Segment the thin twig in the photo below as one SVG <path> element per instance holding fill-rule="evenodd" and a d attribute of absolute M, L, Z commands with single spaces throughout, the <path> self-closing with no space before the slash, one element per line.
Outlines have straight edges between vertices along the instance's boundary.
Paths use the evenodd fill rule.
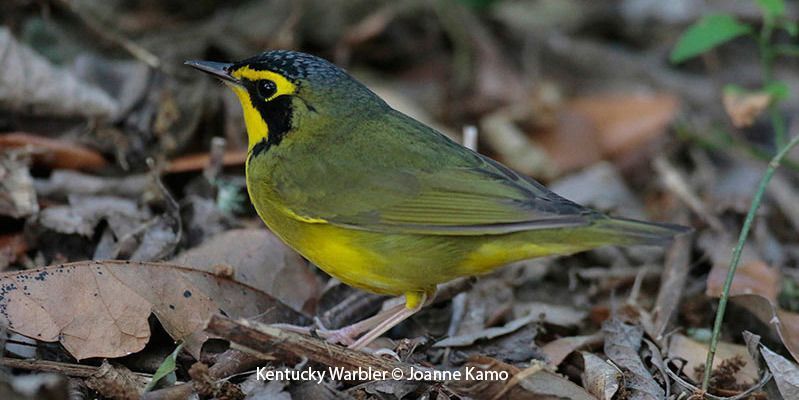
<path fill-rule="evenodd" d="M 283 330 L 256 322 L 242 319 L 234 320 L 218 315 L 214 315 L 209 322 L 206 331 L 231 341 L 233 347 L 257 355 L 279 352 L 292 354 L 300 358 L 305 357 L 312 361 L 333 367 L 338 367 L 352 371 L 367 369 L 390 375 L 394 371 L 401 376 L 411 376 L 411 369 L 426 370 L 422 367 L 379 357 L 364 352 L 350 350 L 346 348 L 328 343 L 322 339 Z"/>
<path fill-rule="evenodd" d="M 693 212 L 699 216 L 713 229 L 718 232 L 724 232 L 724 227 L 718 217 L 711 213 L 693 190 L 688 183 L 686 178 L 664 157 L 661 156 L 656 158 L 653 164 L 657 173 L 659 174 L 666 188 L 673 193 L 689 207 Z"/>
<path fill-rule="evenodd" d="M 98 371 L 99 367 L 87 365 L 65 363 L 53 361 L 36 359 L 21 359 L 4 357 L 0 357 L 0 365 L 12 368 L 34 371 L 57 373 L 73 377 L 86 378 L 92 376 Z M 152 378 L 152 374 L 138 373 L 133 373 L 147 379 Z"/>
<path fill-rule="evenodd" d="M 162 63 L 158 56 L 112 29 L 93 18 L 80 11 L 70 0 L 54 0 L 54 4 L 60 6 L 77 17 L 90 31 L 102 39 L 114 44 L 122 48 L 134 57 L 151 67 L 157 69 L 161 67 Z"/>
<path fill-rule="evenodd" d="M 713 332 L 707 357 L 703 376 L 702 389 L 706 391 L 708 389 L 712 367 L 719 339 L 721 327 L 729 298 L 729 293 L 741 255 L 743 248 L 748 236 L 751 226 L 761 202 L 767 186 L 783 159 L 793 147 L 799 144 L 799 135 L 797 135 L 784 147 L 779 151 L 769 163 L 767 169 L 760 182 L 740 233 L 737 245 L 734 249 L 727 276 L 723 287 L 713 328 Z"/>

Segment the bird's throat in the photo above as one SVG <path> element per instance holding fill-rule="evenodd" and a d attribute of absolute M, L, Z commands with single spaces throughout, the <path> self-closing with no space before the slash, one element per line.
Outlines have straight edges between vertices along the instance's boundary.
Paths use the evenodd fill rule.
<path fill-rule="evenodd" d="M 252 151 L 255 145 L 269 137 L 269 128 L 266 121 L 250 99 L 250 95 L 247 90 L 243 87 L 235 85 L 229 85 L 239 99 L 243 111 L 248 139 L 248 153 Z"/>
<path fill-rule="evenodd" d="M 249 158 L 267 151 L 273 146 L 278 146 L 291 127 L 292 111 L 292 98 L 288 95 L 281 95 L 267 102 L 255 97 L 248 92 L 246 88 L 240 86 L 230 85 L 240 101 L 244 116 L 248 140 L 248 148 Z"/>

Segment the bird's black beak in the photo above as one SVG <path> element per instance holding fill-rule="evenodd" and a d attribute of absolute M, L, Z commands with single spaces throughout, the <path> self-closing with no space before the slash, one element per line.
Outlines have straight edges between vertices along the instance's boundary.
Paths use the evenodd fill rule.
<path fill-rule="evenodd" d="M 236 84 L 240 84 L 241 82 L 230 75 L 228 69 L 234 64 L 208 61 L 189 60 L 184 63 L 184 64 L 216 77 L 224 81 Z"/>

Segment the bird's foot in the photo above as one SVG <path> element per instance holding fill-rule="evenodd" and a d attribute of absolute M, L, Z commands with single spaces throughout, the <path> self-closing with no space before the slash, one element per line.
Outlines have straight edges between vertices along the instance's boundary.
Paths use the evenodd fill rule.
<path fill-rule="evenodd" d="M 278 328 L 282 330 L 312 336 L 316 336 L 321 338 L 332 344 L 340 344 L 345 346 L 349 346 L 357 340 L 358 336 L 363 333 L 363 329 L 359 329 L 357 324 L 351 325 L 338 329 L 330 329 L 326 328 L 319 318 L 314 318 L 314 325 L 306 326 L 300 326 L 291 324 L 279 323 L 271 324 L 270 326 Z"/>
<path fill-rule="evenodd" d="M 319 318 L 315 318 L 315 325 L 316 327 L 313 331 L 314 334 L 324 339 L 330 343 L 348 346 L 355 342 L 357 337 L 363 332 L 353 325 L 349 325 L 338 329 L 327 329 Z"/>
<path fill-rule="evenodd" d="M 291 332 L 296 333 L 307 335 L 311 335 L 315 328 L 313 325 L 309 326 L 300 326 L 291 324 L 283 323 L 273 323 L 268 326 Z"/>

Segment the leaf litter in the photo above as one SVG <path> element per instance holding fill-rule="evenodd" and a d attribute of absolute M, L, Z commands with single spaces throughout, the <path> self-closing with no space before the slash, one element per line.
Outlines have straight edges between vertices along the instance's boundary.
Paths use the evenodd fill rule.
<path fill-rule="evenodd" d="M 248 286 L 204 272 L 189 269 L 176 265 L 118 261 L 92 261 L 67 264 L 8 274 L 0 280 L 0 315 L 10 330 L 47 342 L 59 341 L 77 360 L 98 357 L 119 357 L 140 351 L 148 341 L 151 333 L 147 318 L 153 313 L 173 339 L 186 341 L 187 352 L 197 355 L 206 337 L 201 331 L 211 314 L 220 312 L 232 316 L 258 318 L 266 322 L 284 322 L 297 323 L 303 320 L 301 316 L 270 296 Z"/>

